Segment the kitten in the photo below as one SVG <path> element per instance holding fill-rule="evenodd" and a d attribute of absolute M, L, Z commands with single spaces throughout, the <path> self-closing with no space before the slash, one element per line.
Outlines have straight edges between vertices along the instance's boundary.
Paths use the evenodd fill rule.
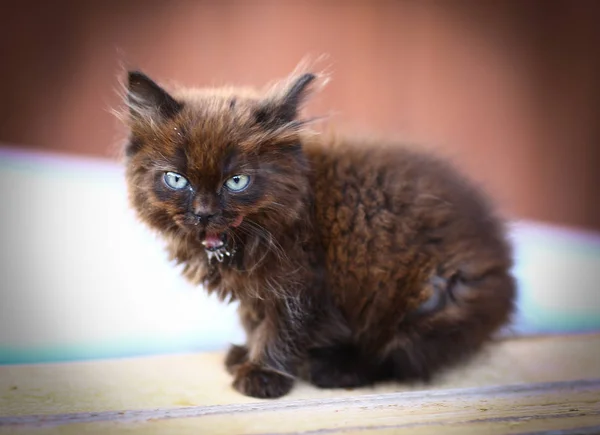
<path fill-rule="evenodd" d="M 126 147 L 126 173 L 131 203 L 142 221 L 164 236 L 172 259 L 183 265 L 184 277 L 224 300 L 238 301 L 240 318 L 247 335 L 247 345 L 231 347 L 224 364 L 234 378 L 233 386 L 243 394 L 263 398 L 281 397 L 290 391 L 296 377 L 326 388 L 356 387 L 386 380 L 427 380 L 440 369 L 455 364 L 481 347 L 511 315 L 515 292 L 511 255 L 502 224 L 483 195 L 442 159 L 398 145 L 312 134 L 298 110 L 320 77 L 309 73 L 295 75 L 262 92 L 246 89 L 182 89 L 169 93 L 141 72 L 128 73 L 126 120 L 131 135 Z"/>

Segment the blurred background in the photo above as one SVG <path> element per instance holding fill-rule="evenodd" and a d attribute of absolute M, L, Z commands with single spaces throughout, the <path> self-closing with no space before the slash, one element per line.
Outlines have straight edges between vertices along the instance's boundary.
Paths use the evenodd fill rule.
<path fill-rule="evenodd" d="M 309 114 L 328 115 L 327 126 L 434 144 L 494 197 L 503 213 L 512 220 L 517 262 L 515 269 L 520 286 L 519 312 L 513 329 L 521 333 L 578 332 L 600 329 L 600 172 L 600 1 L 496 1 L 456 0 L 444 1 L 200 1 L 116 0 L 92 1 L 3 1 L 0 14 L 0 177 L 2 197 L 0 239 L 0 364 L 107 357 L 220 348 L 242 338 L 232 306 L 224 306 L 183 282 L 175 268 L 167 262 L 159 240 L 140 226 L 127 206 L 122 171 L 117 158 L 125 132 L 109 111 L 120 104 L 116 94 L 123 67 L 140 68 L 159 82 L 201 86 L 236 84 L 260 86 L 289 74 L 304 57 L 328 56 L 320 64 L 332 74 L 332 81 L 307 107 Z"/>

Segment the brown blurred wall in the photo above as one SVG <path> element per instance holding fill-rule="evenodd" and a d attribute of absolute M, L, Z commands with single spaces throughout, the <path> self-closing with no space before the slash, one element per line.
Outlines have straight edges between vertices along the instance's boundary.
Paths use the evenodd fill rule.
<path fill-rule="evenodd" d="M 112 157 L 122 132 L 108 110 L 118 104 L 115 92 L 120 61 L 143 69 L 156 79 L 196 85 L 231 83 L 259 85 L 288 74 L 305 55 L 327 54 L 333 80 L 309 108 L 310 113 L 331 115 L 329 123 L 344 128 L 423 140 L 437 144 L 495 196 L 507 213 L 513 216 L 600 229 L 599 180 L 597 172 L 600 152 L 600 2 L 592 1 L 274 1 L 64 1 L 3 2 L 0 17 L 0 143 L 51 150 Z"/>

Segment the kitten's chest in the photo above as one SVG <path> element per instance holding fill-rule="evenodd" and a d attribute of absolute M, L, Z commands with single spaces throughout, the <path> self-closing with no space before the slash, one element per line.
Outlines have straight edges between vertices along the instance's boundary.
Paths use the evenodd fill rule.
<path fill-rule="evenodd" d="M 262 273 L 255 272 L 250 273 L 246 270 L 242 270 L 234 267 L 228 264 L 217 264 L 219 279 L 218 285 L 220 294 L 227 295 L 232 299 L 240 300 L 243 299 L 264 299 L 264 294 L 269 286 L 269 277 Z"/>

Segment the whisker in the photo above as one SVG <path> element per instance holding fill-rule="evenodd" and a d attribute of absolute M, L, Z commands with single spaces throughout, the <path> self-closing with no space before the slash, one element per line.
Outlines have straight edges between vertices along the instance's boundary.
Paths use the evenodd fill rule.
<path fill-rule="evenodd" d="M 268 239 L 267 247 L 272 249 L 272 250 L 277 256 L 278 260 L 285 261 L 289 262 L 289 259 L 283 248 L 276 240 L 273 236 L 272 233 L 262 226 L 255 222 L 248 219 L 244 220 L 253 227 L 257 230 L 262 232 Z"/>

